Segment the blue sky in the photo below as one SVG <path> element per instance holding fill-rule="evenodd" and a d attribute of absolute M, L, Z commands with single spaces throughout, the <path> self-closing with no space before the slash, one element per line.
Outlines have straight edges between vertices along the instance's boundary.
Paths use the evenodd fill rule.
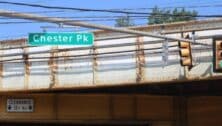
<path fill-rule="evenodd" d="M 132 8 L 130 9 L 139 8 L 151 8 L 156 5 L 161 8 L 166 7 L 172 6 L 174 7 L 181 6 L 204 5 L 215 5 L 222 4 L 222 0 L 188 0 L 5 0 L 3 1 L 20 2 L 31 3 L 38 4 L 56 6 L 71 7 L 83 8 L 100 9 L 113 9 Z M 41 32 L 44 30 L 40 27 L 49 26 L 53 26 L 58 27 L 54 24 L 42 23 L 32 23 L 30 24 L 8 24 L 6 25 L 0 24 L 0 39 L 8 39 L 27 36 L 31 32 Z M 41 15 L 54 16 L 75 16 L 73 17 L 86 16 L 122 16 L 123 14 L 102 13 L 96 12 L 89 12 L 69 11 L 64 12 L 44 13 L 40 13 Z M 50 10 L 46 9 L 29 7 L 10 5 L 0 4 L 0 9 L 10 10 L 22 12 L 49 11 L 57 11 L 55 10 Z M 222 11 L 222 7 L 210 7 L 206 8 L 190 8 L 191 10 L 195 9 L 201 15 L 221 14 Z M 74 28 L 76 29 L 70 28 L 61 29 L 55 28 L 50 28 L 46 30 L 55 32 L 58 31 L 77 31 L 82 29 Z M 114 25 L 115 21 L 97 21 L 92 23 L 109 25 L 112 26 Z M 139 25 L 146 24 L 147 20 L 145 19 L 134 19 L 134 23 Z M 25 21 L 23 20 L 17 20 L 13 19 L 13 20 L 0 19 L 0 22 Z M 132 10 L 138 12 L 149 12 L 152 10 Z"/>

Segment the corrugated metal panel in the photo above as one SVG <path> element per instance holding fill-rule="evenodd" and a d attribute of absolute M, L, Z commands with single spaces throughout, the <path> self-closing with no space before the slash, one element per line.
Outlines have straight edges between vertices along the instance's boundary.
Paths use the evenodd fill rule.
<path fill-rule="evenodd" d="M 188 111 L 188 125 L 191 126 L 201 126 L 218 125 L 222 125 L 221 116 L 222 118 L 222 111 L 221 107 L 222 103 L 222 98 L 219 96 L 202 96 L 198 97 L 192 97 L 188 99 L 188 108 L 187 113 Z"/>
<path fill-rule="evenodd" d="M 169 48 L 169 53 L 168 62 L 164 63 L 162 59 L 163 53 L 162 44 L 163 40 L 150 37 L 139 37 L 121 38 L 119 39 L 95 41 L 94 45 L 92 48 L 81 50 L 76 47 L 70 51 L 58 51 L 58 49 L 70 49 L 74 46 L 59 46 L 53 47 L 47 46 L 37 47 L 21 48 L 6 50 L 2 50 L 0 52 L 2 64 L 0 64 L 0 80 L 1 86 L 0 91 L 31 90 L 36 89 L 40 90 L 43 89 L 64 88 L 87 87 L 91 87 L 112 85 L 135 84 L 147 84 L 155 82 L 171 82 L 189 80 L 204 79 L 220 77 L 222 74 L 216 74 L 212 72 L 212 48 L 192 44 L 193 58 L 196 66 L 190 71 L 180 65 L 180 59 L 177 46 Z M 198 37 L 217 35 L 222 31 L 215 28 L 216 30 L 195 31 L 195 35 Z M 21 43 L 4 43 L 1 44 L 1 48 L 10 48 L 20 46 Z M 212 44 L 212 38 L 200 39 L 201 43 Z M 127 44 L 129 43 L 134 44 L 120 47 L 112 47 L 112 45 L 121 44 Z M 166 34 L 169 36 L 180 37 L 181 33 Z M 169 46 L 177 45 L 177 42 L 173 42 L 169 41 Z M 111 46 L 108 48 L 100 48 L 98 47 L 109 45 Z M 183 34 L 192 34 L 190 32 L 189 32 Z M 12 56 L 12 55 L 20 53 L 18 55 Z M 40 59 L 35 59 L 39 57 L 43 57 Z M 150 49 L 152 48 L 160 48 L 158 49 Z M 45 51 L 45 54 L 40 52 Z M 24 40 L 22 46 L 25 42 Z"/>
<path fill-rule="evenodd" d="M 135 70 L 136 64 L 135 58 L 135 53 L 131 54 L 133 53 L 122 56 L 120 56 L 115 54 L 111 54 L 106 57 L 106 56 L 100 58 L 96 58 L 96 67 L 94 75 L 94 83 L 100 85 L 105 85 L 109 84 L 106 82 L 110 82 L 110 84 L 115 85 L 115 84 L 128 83 L 134 82 L 136 77 L 136 68 Z M 99 41 L 95 43 L 95 46 L 107 45 L 108 43 L 109 45 L 116 44 L 120 44 L 132 42 L 135 42 L 135 38 L 131 38 L 127 39 L 118 39 L 114 41 L 113 40 L 103 41 Z M 96 49 L 96 51 L 97 53 L 114 52 L 118 51 L 135 50 L 135 46 L 129 46 L 125 47 L 120 47 L 100 49 Z"/>
<path fill-rule="evenodd" d="M 106 95 L 96 94 L 84 95 L 62 94 L 17 94 L 13 95 L 0 95 L 0 122 L 5 121 L 18 122 L 16 121 L 27 122 L 51 122 L 49 121 L 61 122 L 66 121 L 74 123 L 79 121 L 89 123 L 95 121 L 112 121 L 110 122 L 121 121 L 125 122 L 134 121 L 145 121 L 151 123 L 164 122 L 173 123 L 173 96 L 160 96 L 138 95 L 134 95 L 130 94 L 124 95 Z M 33 99 L 34 105 L 33 112 L 7 112 L 7 98 L 14 99 Z"/>

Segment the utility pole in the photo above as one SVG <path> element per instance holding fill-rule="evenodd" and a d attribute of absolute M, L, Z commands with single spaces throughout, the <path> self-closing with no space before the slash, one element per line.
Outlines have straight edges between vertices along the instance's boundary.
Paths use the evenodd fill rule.
<path fill-rule="evenodd" d="M 22 13 L 12 11 L 0 10 L 0 16 L 7 17 L 22 19 L 32 20 L 35 21 L 44 22 L 60 24 L 63 23 L 61 24 L 72 26 L 78 26 L 92 28 L 98 29 L 107 30 L 115 32 L 119 32 L 123 33 L 132 34 L 140 36 L 145 36 L 158 38 L 162 39 L 166 40 L 165 39 L 177 41 L 191 42 L 192 44 L 193 40 L 184 39 L 182 38 L 178 38 L 166 36 L 155 34 L 150 33 L 146 32 L 139 31 L 123 28 L 119 28 L 102 25 L 98 25 L 90 23 L 78 21 L 67 19 L 60 18 L 56 18 L 44 16 L 34 14 Z"/>

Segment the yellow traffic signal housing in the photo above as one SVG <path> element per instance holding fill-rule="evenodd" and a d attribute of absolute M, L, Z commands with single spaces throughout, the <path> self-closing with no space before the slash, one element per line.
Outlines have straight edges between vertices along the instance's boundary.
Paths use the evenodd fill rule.
<path fill-rule="evenodd" d="M 192 57 L 191 46 L 190 42 L 179 42 L 180 51 L 180 55 L 181 59 L 180 61 L 182 66 L 188 66 L 189 69 L 192 68 L 193 64 L 192 61 Z M 187 36 L 186 38 L 188 38 Z"/>
<path fill-rule="evenodd" d="M 213 68 L 214 72 L 222 72 L 222 37 L 214 37 L 213 42 Z"/>

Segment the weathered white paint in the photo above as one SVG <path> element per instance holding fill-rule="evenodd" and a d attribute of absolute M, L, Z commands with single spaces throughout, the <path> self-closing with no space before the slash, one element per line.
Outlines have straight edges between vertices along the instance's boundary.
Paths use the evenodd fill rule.
<path fill-rule="evenodd" d="M 31 90 L 36 89 L 40 90 L 42 89 L 65 88 L 86 87 L 107 86 L 127 84 L 149 84 L 155 82 L 171 82 L 211 78 L 212 79 L 216 77 L 222 77 L 222 74 L 217 74 L 212 72 L 212 49 L 205 49 L 198 51 L 193 48 L 193 58 L 195 63 L 195 67 L 189 71 L 185 68 L 181 66 L 179 62 L 180 58 L 178 52 L 170 53 L 168 63 L 164 64 L 161 53 L 155 54 L 148 54 L 154 51 L 152 50 L 148 50 L 144 51 L 145 64 L 141 65 L 141 69 L 138 68 L 138 64 L 136 52 L 132 52 L 121 54 L 115 54 L 103 55 L 98 57 L 88 56 L 79 58 L 77 57 L 65 57 L 60 60 L 54 60 L 55 69 L 56 73 L 52 73 L 52 66 L 49 65 L 49 59 L 44 59 L 44 61 L 33 60 L 29 66 L 30 74 L 25 76 L 25 71 L 26 67 L 24 61 L 17 63 L 4 63 L 2 75 L 0 83 L 1 86 L 0 91 Z M 109 52 L 133 50 L 137 49 L 136 45 L 132 46 L 120 47 L 114 47 L 102 49 L 95 48 L 95 50 L 91 49 L 65 52 L 59 52 L 55 55 L 60 56 L 85 55 L 95 53 L 104 53 Z M 110 40 L 97 41 L 93 44 L 97 46 L 128 43 L 135 43 L 139 39 L 135 37 L 133 38 L 129 38 Z M 220 28 L 215 30 L 195 31 L 195 35 L 199 37 L 204 36 L 217 35 L 222 32 Z M 52 48 L 48 46 L 44 46 L 42 47 L 35 47 L 27 49 L 26 52 L 34 52 L 38 51 L 51 50 Z M 23 53 L 25 49 L 14 49 L 12 50 L 5 50 L 0 52 L 1 55 L 5 54 Z M 142 47 L 147 48 L 162 47 L 162 43 L 156 43 L 154 44 L 147 44 Z M 50 53 L 45 53 L 43 54 L 35 54 L 29 55 L 29 58 L 36 57 L 50 57 Z M 144 42 L 148 41 L 161 40 L 156 38 L 146 37 L 141 37 Z M 14 58 L 22 58 L 22 55 L 18 56 L 10 57 L 1 57 L 0 60 L 6 60 Z M 212 44 L 212 39 L 198 40 L 203 43 Z M 166 36 L 180 37 L 182 33 L 176 33 L 174 34 L 169 34 Z M 1 48 L 13 47 L 19 45 L 10 45 L 10 41 L 7 45 L 2 45 Z M 58 46 L 58 49 L 71 48 L 74 46 Z M 141 73 L 141 80 L 137 81 L 139 70 Z M 192 45 L 192 48 L 203 47 L 199 45 Z M 174 45 L 178 42 L 169 42 L 169 45 Z M 100 36 L 110 35 L 110 33 L 104 33 Z M 177 46 L 169 49 L 177 49 Z M 191 35 L 191 32 L 186 32 L 187 33 Z M 156 51 L 160 51 L 163 49 L 155 50 Z M 52 80 L 53 77 L 56 80 Z"/>

